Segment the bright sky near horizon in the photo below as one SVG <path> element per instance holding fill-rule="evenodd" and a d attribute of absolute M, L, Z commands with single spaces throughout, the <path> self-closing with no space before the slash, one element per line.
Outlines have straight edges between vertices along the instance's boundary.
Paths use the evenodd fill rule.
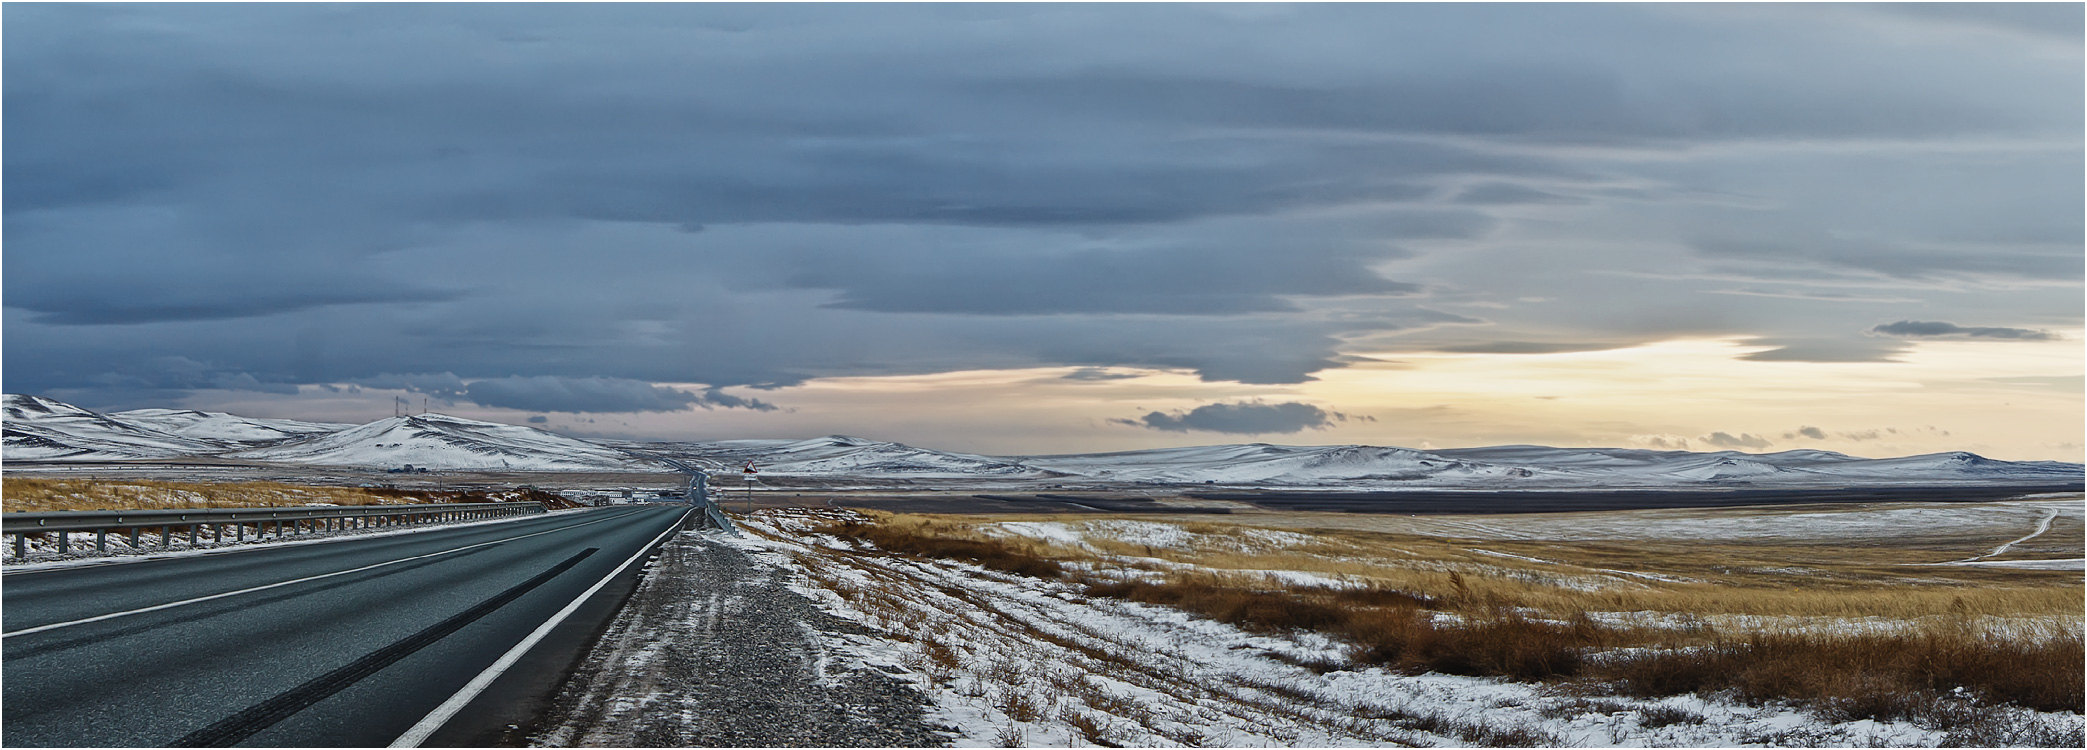
<path fill-rule="evenodd" d="M 449 413 L 591 435 L 678 440 L 852 434 L 950 450 L 1008 454 L 1097 451 L 1239 441 L 1450 448 L 1514 443 L 1767 451 L 1817 447 L 1871 457 L 1963 449 L 2003 459 L 2082 460 L 2087 173 L 2080 4 L 605 5 L 601 4 L 9 4 L 0 9 L 5 107 L 4 388 L 106 410 L 159 406 L 331 421 L 379 419 L 401 398 Z"/>

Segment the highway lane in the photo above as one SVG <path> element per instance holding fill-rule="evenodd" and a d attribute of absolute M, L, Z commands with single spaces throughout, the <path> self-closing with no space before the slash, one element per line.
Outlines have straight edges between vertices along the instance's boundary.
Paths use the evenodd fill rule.
<path fill-rule="evenodd" d="M 687 507 L 676 504 L 601 509 L 461 528 L 115 565 L 13 574 L 4 579 L 0 742 L 8 746 L 379 746 L 390 744 L 580 595 L 678 524 Z"/>

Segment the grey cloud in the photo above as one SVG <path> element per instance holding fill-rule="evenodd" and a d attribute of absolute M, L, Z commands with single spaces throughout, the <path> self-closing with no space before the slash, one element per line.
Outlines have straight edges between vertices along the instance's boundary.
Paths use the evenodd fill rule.
<path fill-rule="evenodd" d="M 1906 346 L 1899 343 L 1874 339 L 1830 337 L 1761 337 L 1746 341 L 1748 345 L 1771 346 L 1775 348 L 1743 355 L 1740 359 L 1752 361 L 1818 362 L 1890 362 L 1898 354 L 1906 350 Z"/>
<path fill-rule="evenodd" d="M 1825 439 L 1826 435 L 1824 431 L 1820 428 L 1812 426 L 1804 426 L 1797 430 L 1794 435 L 1785 435 L 1789 437 L 1801 436 L 1812 439 L 1817 440 Z"/>
<path fill-rule="evenodd" d="M 8 6 L 4 53 L 7 378 L 11 388 L 39 391 L 375 382 L 389 372 L 626 380 L 638 390 L 571 394 L 572 403 L 670 405 L 651 383 L 790 384 L 817 377 L 1036 366 L 1173 368 L 1218 381 L 1296 384 L 1435 325 L 1415 308 L 1459 289 L 1488 302 L 1554 296 L 1556 304 L 1487 309 L 1500 344 L 1471 329 L 1428 341 L 1500 351 L 1702 334 L 1760 336 L 1779 347 L 1754 359 L 1877 361 L 1904 341 L 1813 341 L 1822 330 L 1861 331 L 1891 313 L 1853 301 L 1827 315 L 1781 300 L 1706 300 L 1695 285 L 1598 276 L 1604 270 L 1713 265 L 1829 293 L 1837 283 L 1921 302 L 1950 319 L 1995 296 L 1933 290 L 1966 275 L 2028 286 L 2006 318 L 2063 324 L 2078 312 L 2081 76 L 2077 58 L 1994 45 L 1881 38 L 1873 27 L 1802 12 L 1734 25 L 1727 7 L 1194 6 L 236 5 L 24 5 Z M 1558 225 L 1527 224 L 1501 200 L 1545 199 L 1530 189 L 1589 198 Z M 144 373 L 137 363 L 161 355 L 211 363 L 201 375 Z M 467 384 L 454 377 L 397 385 L 461 399 Z M 760 408 L 705 389 L 688 406 Z M 1780 65 L 1756 66 L 1761 49 L 1778 49 Z"/>
<path fill-rule="evenodd" d="M 1259 250 L 1215 252 L 1179 249 L 1147 252 L 1083 251 L 1058 256 L 966 254 L 933 265 L 897 266 L 867 257 L 807 270 L 791 280 L 794 285 L 843 291 L 832 307 L 875 311 L 992 314 L 1114 313 L 1229 314 L 1297 310 L 1285 295 L 1409 295 L 1420 291 L 1417 285 L 1385 279 L 1367 269 L 1366 258 L 1324 253 Z"/>
<path fill-rule="evenodd" d="M 472 381 L 465 387 L 464 397 L 484 406 L 553 412 L 585 413 L 658 412 L 679 411 L 693 406 L 774 410 L 774 406 L 758 400 L 738 398 L 711 388 L 699 394 L 636 380 L 602 377 L 511 376 Z"/>
<path fill-rule="evenodd" d="M 1937 322 L 1902 320 L 1897 322 L 1875 326 L 1870 332 L 1892 336 L 1914 338 L 1978 338 L 2016 340 L 2053 340 L 2058 337 L 2050 332 L 2028 329 L 2000 327 L 1966 327 L 1946 322 Z"/>
<path fill-rule="evenodd" d="M 468 385 L 452 372 L 435 373 L 386 373 L 360 378 L 354 381 L 354 385 L 369 388 L 410 391 L 448 399 L 464 397 Z"/>
<path fill-rule="evenodd" d="M 1929 20 L 1946 29 L 1958 30 L 1968 27 L 1981 27 L 2055 39 L 2077 45 L 2081 43 L 2082 9 L 2080 5 L 2071 3 L 1885 3 L 1857 6 L 1868 11 Z"/>
<path fill-rule="evenodd" d="M 1772 443 L 1765 438 L 1749 433 L 1742 433 L 1736 436 L 1723 432 L 1714 432 L 1700 438 L 1704 443 L 1723 448 L 1741 448 L 1759 450 L 1770 447 Z"/>
<path fill-rule="evenodd" d="M 531 424 L 545 424 L 549 421 L 547 416 L 543 415 L 532 415 L 525 420 Z"/>
<path fill-rule="evenodd" d="M 703 391 L 697 405 L 706 409 L 717 408 L 741 408 L 756 411 L 776 411 L 780 408 L 773 404 L 757 399 L 744 398 L 725 393 L 718 387 L 711 387 Z"/>
<path fill-rule="evenodd" d="M 1140 377 L 1137 373 L 1113 373 L 1103 368 L 1093 367 L 1085 367 L 1064 375 L 1061 379 L 1081 381 L 1105 381 L 1110 380 L 1133 379 Z"/>
<path fill-rule="evenodd" d="M 1654 448 L 1669 450 L 1688 450 L 1690 441 L 1679 436 L 1665 435 L 1644 435 L 1633 437 L 1636 441 Z"/>
<path fill-rule="evenodd" d="M 188 211 L 155 201 L 136 205 L 99 205 L 47 210 L 7 209 L 10 272 L 6 281 L 6 306 L 38 313 L 29 320 L 52 325 L 111 325 L 247 319 L 337 306 L 455 301 L 464 298 L 465 290 L 389 275 L 393 268 L 377 255 L 410 233 L 390 230 L 371 220 L 328 217 L 308 207 L 285 207 L 256 216 L 239 216 L 234 208 L 199 205 Z M 264 205 L 275 198 L 219 197 L 237 205 Z M 8 174 L 8 185 L 38 185 L 35 179 Z M 9 143 L 19 138 L 10 128 Z"/>
<path fill-rule="evenodd" d="M 1585 204 L 1586 200 L 1511 183 L 1489 182 L 1470 187 L 1459 193 L 1452 201 L 1459 203 L 1481 205 L 1556 204 Z"/>
<path fill-rule="evenodd" d="M 120 370 L 101 373 L 93 378 L 102 385 L 138 389 L 217 389 L 289 394 L 298 392 L 297 387 L 275 375 L 258 375 L 252 372 L 199 361 L 184 355 L 148 357 Z"/>
<path fill-rule="evenodd" d="M 1458 344 L 1435 347 L 1434 351 L 1457 353 L 1513 354 L 1541 354 L 1611 350 L 1626 347 L 1628 343 L 1499 341 L 1489 341 L 1465 344 Z"/>
<path fill-rule="evenodd" d="M 42 313 L 33 320 L 40 323 L 71 326 L 161 323 L 174 321 L 223 320 L 257 317 L 326 306 L 353 304 L 378 304 L 392 302 L 427 302 L 457 298 L 457 293 L 439 290 L 380 289 L 344 290 L 317 294 L 289 293 L 210 298 L 160 298 L 147 294 L 125 297 L 123 303 L 111 305 L 99 298 L 35 295 L 19 301 L 11 295 L 9 304 Z M 100 294 L 112 294 L 112 290 L 101 290 Z"/>
<path fill-rule="evenodd" d="M 1288 434 L 1310 429 L 1325 429 L 1331 425 L 1336 415 L 1313 405 L 1297 402 L 1269 404 L 1257 402 L 1208 404 L 1185 412 L 1168 413 L 1153 411 L 1136 420 L 1122 419 L 1114 422 L 1156 430 L 1178 432 L 1201 431 L 1240 434 Z"/>
<path fill-rule="evenodd" d="M 1802 263 L 1817 263 L 1911 279 L 1929 279 L 1948 274 L 1994 275 L 2021 278 L 2046 278 L 2061 274 L 2077 274 L 2083 267 L 2079 254 L 2058 252 L 2049 245 L 2028 249 L 1995 247 L 1981 248 L 1927 248 L 1820 237 L 1794 241 L 1726 238 L 1698 240 L 1692 244 L 1700 253 L 1712 257 L 1779 260 Z"/>

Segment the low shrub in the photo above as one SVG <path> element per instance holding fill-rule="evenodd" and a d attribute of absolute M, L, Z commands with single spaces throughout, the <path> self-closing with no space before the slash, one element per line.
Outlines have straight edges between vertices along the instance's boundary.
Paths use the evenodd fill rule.
<path fill-rule="evenodd" d="M 1966 693 L 1984 702 L 2012 704 L 2043 711 L 2081 711 L 2084 703 L 2081 665 L 2086 658 L 2078 634 L 2057 634 L 2039 638 L 2010 638 L 1963 629 L 1900 634 L 1759 634 L 1719 640 L 1701 647 L 1648 652 L 1605 663 L 1591 672 L 1632 695 L 1647 696 L 1730 690 L 1749 702 L 1792 698 L 1814 702 L 1848 719 L 1934 719 L 1938 701 Z"/>
<path fill-rule="evenodd" d="M 824 533 L 868 543 L 888 552 L 907 555 L 972 562 L 993 570 L 1037 578 L 1064 578 L 1064 569 L 1059 563 L 1002 540 L 963 538 L 932 533 L 933 530 L 856 521 L 822 527 Z"/>

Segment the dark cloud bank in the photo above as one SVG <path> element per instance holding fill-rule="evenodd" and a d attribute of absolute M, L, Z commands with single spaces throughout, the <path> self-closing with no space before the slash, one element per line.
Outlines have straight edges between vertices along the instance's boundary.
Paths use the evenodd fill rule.
<path fill-rule="evenodd" d="M 1917 338 L 1949 337 L 2018 340 L 2053 340 L 2057 338 L 2054 334 L 2044 331 L 2018 328 L 1996 327 L 1967 327 L 1945 322 L 1930 322 L 1903 320 L 1894 323 L 1879 325 L 1870 330 L 1874 333 L 1900 337 Z"/>
<path fill-rule="evenodd" d="M 1136 420 L 1127 419 L 1111 420 L 1119 424 L 1171 432 L 1211 432 L 1237 434 L 1291 434 L 1310 429 L 1324 429 L 1352 418 L 1375 422 L 1372 417 L 1343 414 L 1300 402 L 1267 403 L 1251 402 L 1210 404 L 1175 413 L 1151 412 Z"/>
<path fill-rule="evenodd" d="M 1837 283 L 1956 316 L 1999 303 L 2007 320 L 2076 324 L 2080 265 L 2081 77 L 2078 5 L 1909 11 L 1885 7 L 1298 5 L 71 5 L 9 4 L 4 12 L 6 374 L 10 390 L 59 393 L 90 407 L 150 405 L 198 388 L 294 391 L 297 384 L 352 383 L 538 412 L 634 412 L 776 407 L 717 388 L 794 384 L 810 378 L 1047 365 L 1187 369 L 1210 381 L 1295 384 L 1352 361 L 1358 339 L 1394 349 L 1534 353 L 1597 349 L 1687 335 L 1750 335 L 1777 346 L 1750 359 L 1876 361 L 1923 337 L 2048 339 L 2041 331 L 1900 321 L 1913 308 L 1704 294 L 1737 285 L 1832 298 Z M 1314 429 L 1329 415 L 1280 404 L 1145 419 L 1152 429 Z M 1635 281 L 1647 269 L 1681 269 L 1683 281 Z M 1925 152 L 1997 143 L 1931 162 Z"/>

